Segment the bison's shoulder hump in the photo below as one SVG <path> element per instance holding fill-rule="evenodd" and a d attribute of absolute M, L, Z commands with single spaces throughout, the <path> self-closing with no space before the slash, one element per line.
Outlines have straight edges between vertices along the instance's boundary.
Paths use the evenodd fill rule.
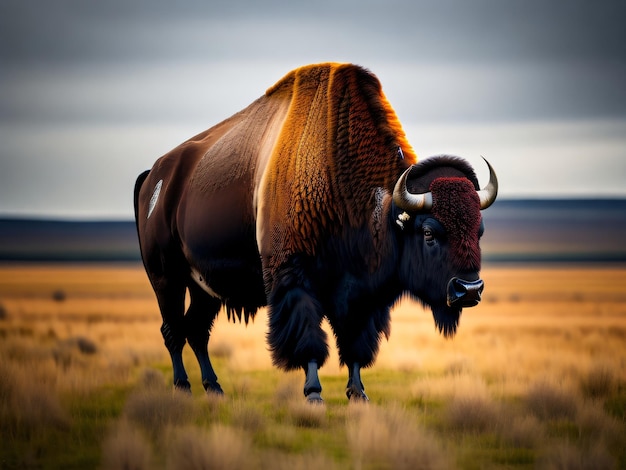
<path fill-rule="evenodd" d="M 293 91 L 296 80 L 300 86 L 310 85 L 312 87 L 317 87 L 323 82 L 328 80 L 330 76 L 335 75 L 339 72 L 345 76 L 352 76 L 356 78 L 356 82 L 361 83 L 372 83 L 380 88 L 380 83 L 374 74 L 362 67 L 351 63 L 344 63 L 328 62 L 303 66 L 292 70 L 265 91 L 267 96 Z"/>

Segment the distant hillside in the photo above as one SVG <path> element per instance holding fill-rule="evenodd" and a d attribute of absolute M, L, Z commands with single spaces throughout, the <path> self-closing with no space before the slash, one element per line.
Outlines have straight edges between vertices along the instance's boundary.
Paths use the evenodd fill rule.
<path fill-rule="evenodd" d="M 483 212 L 486 228 L 482 243 L 484 256 L 487 261 L 559 261 L 622 262 L 626 261 L 626 200 L 499 200 L 490 208 Z"/>
<path fill-rule="evenodd" d="M 500 200 L 483 213 L 486 231 L 481 243 L 485 260 L 508 262 L 514 261 L 529 262 L 555 261 L 626 262 L 626 200 Z M 101 222 L 11 219 L 0 219 L 0 261 L 139 261 L 140 257 L 134 221 Z"/>
<path fill-rule="evenodd" d="M 25 261 L 133 261 L 140 260 L 136 229 L 134 221 L 118 221 L 112 222 L 37 220 L 11 219 L 0 219 L 0 260 Z"/>

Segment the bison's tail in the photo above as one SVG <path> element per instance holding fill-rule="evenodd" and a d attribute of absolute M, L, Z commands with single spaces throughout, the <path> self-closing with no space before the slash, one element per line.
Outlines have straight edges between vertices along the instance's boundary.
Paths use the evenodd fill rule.
<path fill-rule="evenodd" d="M 141 246 L 141 238 L 139 230 L 139 209 L 138 205 L 139 201 L 139 194 L 142 186 L 147 177 L 150 172 L 148 169 L 139 175 L 136 180 L 134 190 L 134 196 L 133 200 L 134 206 L 134 211 L 137 233 L 138 239 Z M 143 253 L 142 258 L 143 260 Z M 145 267 L 145 261 L 144 264 Z"/>
<path fill-rule="evenodd" d="M 134 192 L 134 212 L 136 224 L 138 224 L 138 211 L 139 213 L 138 205 L 139 193 L 143 183 L 147 177 L 151 170 L 146 170 L 138 176 L 135 183 Z"/>

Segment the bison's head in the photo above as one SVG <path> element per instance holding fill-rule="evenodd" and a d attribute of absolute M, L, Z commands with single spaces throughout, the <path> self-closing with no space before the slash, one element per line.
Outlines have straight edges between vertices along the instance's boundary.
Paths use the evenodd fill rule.
<path fill-rule="evenodd" d="M 394 214 L 402 232 L 403 246 L 400 274 L 405 288 L 422 302 L 431 306 L 436 324 L 443 335 L 450 336 L 455 333 L 462 308 L 476 306 L 480 301 L 484 284 L 480 278 L 481 256 L 479 241 L 484 229 L 480 211 L 490 206 L 495 200 L 498 188 L 496 175 L 489 163 L 490 179 L 484 189 L 480 189 L 474 170 L 466 161 L 456 157 L 440 156 L 427 159 L 407 169 L 398 180 L 393 194 Z"/>

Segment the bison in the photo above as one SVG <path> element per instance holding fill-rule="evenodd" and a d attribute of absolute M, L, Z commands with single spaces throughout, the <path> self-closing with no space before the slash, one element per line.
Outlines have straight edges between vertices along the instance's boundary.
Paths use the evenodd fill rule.
<path fill-rule="evenodd" d="M 481 190 L 474 171 L 466 161 L 454 156 L 435 156 L 419 162 L 377 78 L 368 70 L 351 64 L 324 63 L 294 69 L 242 111 L 190 139 L 157 160 L 152 169 L 138 176 L 134 193 L 135 216 L 143 263 L 157 299 L 163 321 L 161 331 L 172 361 L 175 388 L 191 390 L 181 355 L 187 341 L 198 359 L 205 391 L 223 394 L 207 350 L 212 324 L 223 306 L 230 319 L 248 322 L 261 306 L 268 306 L 268 342 L 274 365 L 284 370 L 301 369 L 305 372 L 304 394 L 310 402 L 322 402 L 318 370 L 328 358 L 328 339 L 320 324 L 326 317 L 334 333 L 341 363 L 347 366 L 349 375 L 346 392 L 349 399 L 367 400 L 359 371 L 374 364 L 382 337 L 390 335 L 390 307 L 405 294 L 431 307 L 436 325 L 445 336 L 454 336 L 462 309 L 478 304 L 482 293 L 480 238 L 484 230 L 480 211 L 494 203 L 498 187 L 496 175 L 489 164 L 490 182 Z M 188 290 L 191 300 L 185 313 L 185 295 Z"/>

